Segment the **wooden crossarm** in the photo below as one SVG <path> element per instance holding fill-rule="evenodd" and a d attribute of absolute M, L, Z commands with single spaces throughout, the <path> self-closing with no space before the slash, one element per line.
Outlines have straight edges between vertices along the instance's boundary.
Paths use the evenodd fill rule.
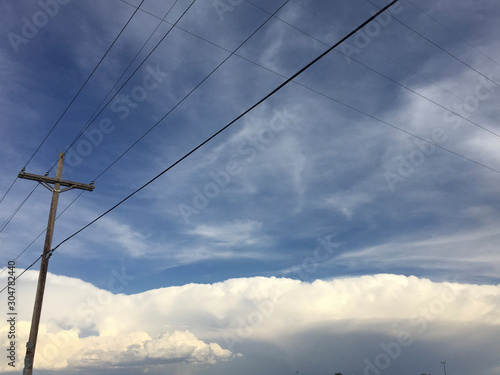
<path fill-rule="evenodd" d="M 21 171 L 17 177 L 24 179 L 31 180 L 43 183 L 52 184 L 59 183 L 61 186 L 73 188 L 90 191 L 93 191 L 95 187 L 93 184 L 86 184 L 65 180 L 54 178 L 55 177 L 44 176 L 28 173 Z"/>

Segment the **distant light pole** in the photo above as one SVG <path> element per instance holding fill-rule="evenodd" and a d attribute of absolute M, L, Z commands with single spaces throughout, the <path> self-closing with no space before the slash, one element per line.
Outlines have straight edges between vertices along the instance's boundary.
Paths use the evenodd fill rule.
<path fill-rule="evenodd" d="M 444 371 L 444 375 L 448 375 L 446 373 L 446 363 L 448 362 L 444 361 L 441 361 L 441 363 L 443 366 Z"/>

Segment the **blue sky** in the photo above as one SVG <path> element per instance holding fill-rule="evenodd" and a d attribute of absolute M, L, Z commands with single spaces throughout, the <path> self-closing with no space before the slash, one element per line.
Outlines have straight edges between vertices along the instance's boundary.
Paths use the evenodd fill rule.
<path fill-rule="evenodd" d="M 500 170 L 498 108 L 500 72 L 497 36 L 500 5 L 493 1 L 403 1 L 397 4 L 240 120 L 96 223 L 58 247 L 51 260 L 47 301 L 43 309 L 40 348 L 55 347 L 58 362 L 47 352 L 34 362 L 43 371 L 109 374 L 122 373 L 223 374 L 272 373 L 361 374 L 434 373 L 442 371 L 441 360 L 447 360 L 450 374 L 500 374 L 495 335 L 498 331 L 499 288 L 498 221 L 500 213 L 497 189 Z M 57 160 L 58 153 L 67 151 L 62 178 L 85 183 L 95 182 L 95 191 L 61 193 L 53 246 L 58 244 L 132 193 L 260 100 L 280 84 L 388 3 L 383 1 L 231 0 L 146 0 L 48 138 L 42 143 L 141 1 L 25 0 L 0 3 L 0 98 L 1 166 L 0 193 L 4 196 L 21 169 L 44 175 Z M 0 234 L 2 265 L 15 258 L 19 273 L 40 255 L 44 235 L 28 246 L 45 229 L 51 193 L 39 186 Z M 17 371 L 21 367 L 39 264 L 18 279 L 20 314 Z M 32 181 L 18 180 L 0 204 L 0 222 L 5 223 L 36 185 Z M 89 123 L 101 102 L 111 102 Z M 1 361 L 2 371 L 12 370 Z"/>

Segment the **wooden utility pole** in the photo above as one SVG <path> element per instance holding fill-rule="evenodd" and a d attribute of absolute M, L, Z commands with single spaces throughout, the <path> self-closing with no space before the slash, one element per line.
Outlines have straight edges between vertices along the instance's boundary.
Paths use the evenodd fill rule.
<path fill-rule="evenodd" d="M 64 153 L 60 153 L 57 166 L 57 170 L 55 178 L 27 173 L 23 169 L 18 176 L 20 178 L 37 181 L 52 192 L 52 200 L 50 209 L 45 241 L 41 262 L 38 283 L 36 293 L 29 339 L 26 346 L 26 354 L 24 362 L 24 366 L 23 375 L 32 375 L 34 358 L 39 325 L 49 260 L 52 253 L 51 247 L 58 202 L 59 193 L 70 190 L 74 188 L 84 190 L 91 191 L 95 188 L 93 184 L 83 184 L 61 179 L 64 159 Z M 61 186 L 65 187 L 61 191 Z"/>

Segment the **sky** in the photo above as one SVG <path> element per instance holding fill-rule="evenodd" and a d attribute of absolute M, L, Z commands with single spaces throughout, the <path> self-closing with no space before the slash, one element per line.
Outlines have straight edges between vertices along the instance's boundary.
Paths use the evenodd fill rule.
<path fill-rule="evenodd" d="M 71 190 L 60 194 L 44 303 L 33 374 L 149 374 L 198 375 L 295 374 L 394 375 L 399 374 L 500 375 L 498 336 L 500 332 L 500 257 L 495 245 L 500 238 L 500 206 L 496 188 L 500 180 L 499 124 L 500 56 L 497 39 L 500 4 L 492 0 L 401 0 L 260 104 L 254 105 L 343 38 L 390 1 L 262 0 L 21 0 L 0 2 L 0 240 L 0 288 L 8 284 L 8 261 L 15 261 L 15 283 L 16 339 L 11 344 L 7 289 L 0 294 L 1 373 L 21 373 L 40 263 L 32 264 L 41 255 L 52 193 L 33 181 L 17 179 L 18 171 L 54 176 L 59 153 L 65 152 L 63 179 L 96 185 L 93 192 Z M 198 147 L 230 123 L 224 131 Z M 4 354 L 14 350 L 14 361 Z"/>

